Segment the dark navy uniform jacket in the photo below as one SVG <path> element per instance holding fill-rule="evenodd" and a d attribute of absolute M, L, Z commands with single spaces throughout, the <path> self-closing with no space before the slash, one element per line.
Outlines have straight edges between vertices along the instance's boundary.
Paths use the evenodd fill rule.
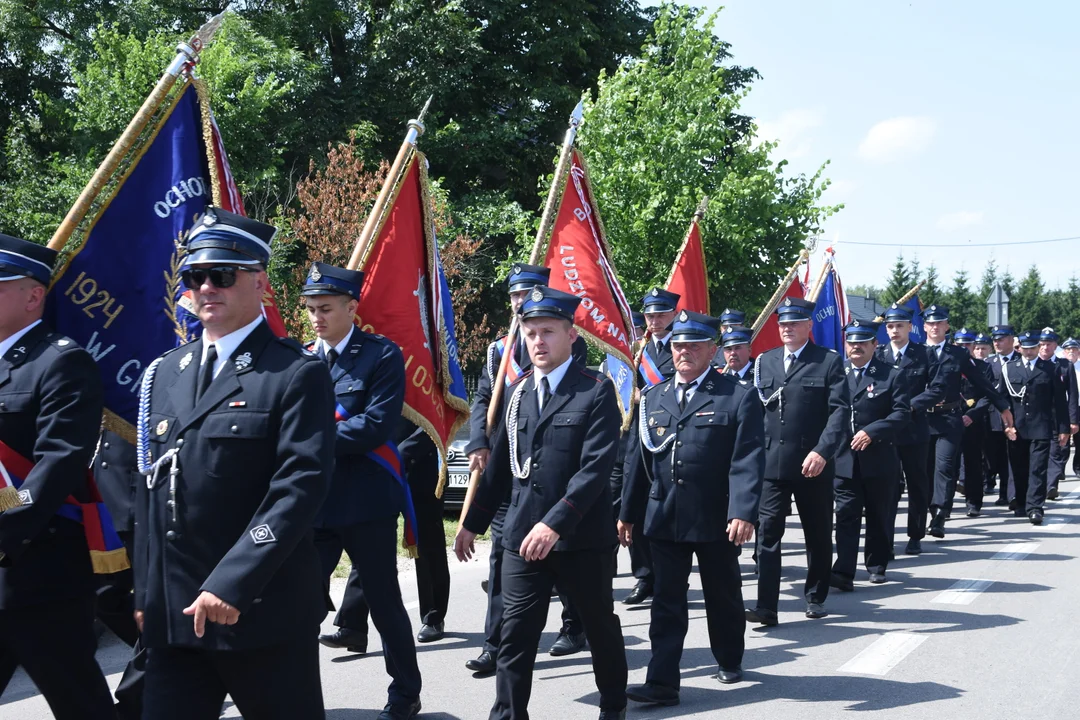
<path fill-rule="evenodd" d="M 945 408 L 956 406 L 953 410 L 943 409 L 941 405 L 928 409 L 928 417 L 932 434 L 947 434 L 962 428 L 963 402 L 961 390 L 961 380 L 966 377 L 971 383 L 999 412 L 1009 407 L 1009 403 L 975 363 L 975 359 L 965 350 L 946 344 L 942 349 L 940 359 L 932 347 L 926 345 L 926 353 L 929 363 L 929 383 L 943 386 L 944 396 L 942 402 Z"/>
<path fill-rule="evenodd" d="M 133 528 L 133 512 L 135 495 L 138 482 L 142 479 L 138 472 L 135 446 L 118 434 L 109 430 L 102 430 L 93 469 L 94 479 L 112 518 L 115 529 L 119 532 L 131 532 Z"/>
<path fill-rule="evenodd" d="M 470 453 L 478 449 L 489 448 L 489 436 L 486 431 L 487 415 L 492 395 L 492 383 L 497 376 L 501 359 L 498 348 L 504 345 L 506 336 L 503 336 L 488 346 L 485 363 L 482 368 L 470 411 L 469 426 L 469 440 L 464 453 Z M 584 338 L 579 336 L 572 346 L 572 358 L 584 368 L 587 364 L 588 348 Z M 523 339 L 516 344 L 515 359 L 524 373 L 532 368 L 532 363 Z"/>
<path fill-rule="evenodd" d="M 996 385 L 1004 395 L 1010 399 L 1018 437 L 1025 440 L 1045 440 L 1051 438 L 1056 442 L 1058 434 L 1070 432 L 1066 393 L 1066 387 L 1059 376 L 1055 363 L 1037 358 L 1034 371 L 1028 370 L 1026 362 L 1020 353 L 1014 353 L 1013 359 L 1007 363 L 995 364 Z M 1023 393 L 1023 398 L 1018 398 L 1009 393 L 1009 384 L 1016 393 Z"/>
<path fill-rule="evenodd" d="M 988 419 L 992 407 L 986 393 L 964 376 L 961 383 L 961 395 L 963 414 L 973 421 L 973 425 L 968 427 L 974 427 L 974 423 L 981 423 Z M 972 358 L 978 371 L 993 385 L 994 381 L 992 370 L 987 362 L 976 358 Z"/>
<path fill-rule="evenodd" d="M 1080 424 L 1080 406 L 1078 406 L 1078 384 L 1075 370 L 1067 358 L 1056 357 L 1051 361 L 1055 364 L 1058 375 L 1062 383 L 1067 389 L 1067 411 L 1070 424 Z"/>
<path fill-rule="evenodd" d="M 335 460 L 333 478 L 327 498 L 316 520 L 316 527 L 340 527 L 400 514 L 405 508 L 404 490 L 393 476 L 367 454 L 394 438 L 403 407 L 405 384 L 404 358 L 397 344 L 384 337 L 366 333 L 354 327 L 348 343 L 330 371 L 334 389 L 334 402 L 346 411 L 348 419 L 336 423 Z"/>
<path fill-rule="evenodd" d="M 852 450 L 849 442 L 842 445 L 836 457 L 836 476 L 852 478 L 856 459 L 858 460 L 861 478 L 879 477 L 894 478 L 899 472 L 899 457 L 896 450 L 897 440 L 911 421 L 910 391 L 904 371 L 876 357 L 865 366 L 861 379 L 857 381 L 855 368 L 848 362 L 844 362 L 851 399 L 851 435 L 864 431 L 871 439 L 871 444 L 861 451 Z"/>
<path fill-rule="evenodd" d="M 531 371 L 518 380 L 504 396 L 500 425 L 493 437 L 491 457 L 463 525 L 478 535 L 486 529 L 510 488 L 510 505 L 503 530 L 503 546 L 516 551 L 537 522 L 542 522 L 561 535 L 553 551 L 611 548 L 617 542 L 612 516 L 611 475 L 618 451 L 617 445 L 622 420 L 612 381 L 573 360 L 541 413 L 537 405 L 535 380 Z M 529 457 L 532 463 L 526 478 L 514 477 L 510 457 L 511 448 L 506 423 L 506 410 L 520 389 L 515 443 L 522 472 Z"/>
<path fill-rule="evenodd" d="M 877 358 L 904 371 L 910 396 L 911 413 L 911 421 L 901 432 L 897 440 L 897 445 L 909 445 L 928 442 L 930 436 L 927 410 L 943 402 L 946 390 L 943 378 L 931 380 L 926 346 L 909 341 L 898 363 L 891 342 L 878 347 L 876 351 Z"/>
<path fill-rule="evenodd" d="M 840 355 L 809 341 L 800 354 L 792 363 L 789 371 L 785 372 L 784 361 L 787 351 L 782 345 L 763 354 L 759 365 L 761 393 L 767 399 L 782 387 L 781 399 L 770 402 L 765 408 L 766 478 L 775 479 L 802 478 L 802 465 L 809 452 L 814 451 L 826 459 L 826 467 L 819 477 L 831 477 L 835 470 L 834 458 L 842 445 L 850 442 L 851 434 L 849 413 L 850 395 Z"/>
<path fill-rule="evenodd" d="M 182 646 L 210 650 L 249 649 L 284 643 L 316 631 L 326 608 L 319 558 L 313 542 L 313 522 L 328 493 L 335 449 L 333 395 L 327 366 L 291 339 L 276 338 L 262 321 L 238 347 L 196 404 L 194 400 L 204 343 L 199 340 L 167 353 L 157 367 L 150 400 L 149 437 L 153 461 L 176 447 L 178 463 L 176 522 L 170 510 L 168 464 L 162 469 L 152 490 L 138 483 L 135 540 L 135 607 L 145 611 L 143 640 L 147 647 Z M 203 639 L 195 638 L 192 618 L 181 612 L 206 590 L 241 611 L 238 623 L 232 626 L 208 623 Z"/>
<path fill-rule="evenodd" d="M 753 388 L 711 369 L 681 411 L 678 404 L 674 379 L 644 391 L 642 400 L 649 443 L 660 452 L 653 453 L 642 443 L 639 423 L 631 429 L 621 515 L 623 522 L 635 522 L 644 515 L 644 535 L 667 541 L 697 543 L 714 542 L 727 539 L 726 524 L 734 518 L 756 523 L 765 468 L 764 417 L 762 406 Z"/>
<path fill-rule="evenodd" d="M 1001 354 L 994 354 L 985 361 L 989 367 L 990 371 L 989 377 L 995 388 L 1004 387 L 1001 383 L 1001 368 L 1004 358 Z M 1000 411 L 995 408 L 990 408 L 988 412 L 990 424 L 990 430 L 996 432 L 1004 432 L 1004 426 L 1001 418 Z M 1010 360 L 1022 357 L 1018 351 L 1012 351 Z M 998 392 L 1008 393 L 1003 390 Z"/>
<path fill-rule="evenodd" d="M 96 584 L 82 524 L 55 515 L 69 494 L 87 503 L 86 473 L 99 433 L 103 403 L 103 391 L 99 371 L 92 357 L 72 340 L 40 323 L 22 336 L 0 360 L 0 439 L 22 457 L 37 463 L 21 487 L 22 505 L 0 513 L 0 603 L 0 610 L 43 604 L 91 594 Z"/>

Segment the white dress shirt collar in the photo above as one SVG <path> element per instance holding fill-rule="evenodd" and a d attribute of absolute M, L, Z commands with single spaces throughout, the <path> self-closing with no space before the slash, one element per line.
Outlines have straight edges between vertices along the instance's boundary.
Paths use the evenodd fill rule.
<path fill-rule="evenodd" d="M 40 319 L 38 319 L 13 334 L 6 339 L 0 342 L 0 358 L 4 357 L 27 333 L 42 322 Z"/>
<path fill-rule="evenodd" d="M 316 350 L 321 353 L 322 356 L 326 357 L 331 349 L 336 350 L 339 357 L 343 354 L 351 339 L 353 333 L 353 329 L 350 329 L 349 331 L 339 343 L 332 347 L 328 344 L 326 340 L 320 338 L 317 344 Z"/>
<path fill-rule="evenodd" d="M 572 354 L 566 361 L 549 372 L 545 372 L 534 366 L 534 381 L 538 399 L 539 399 L 542 385 L 542 379 L 547 377 L 550 395 L 554 396 L 559 385 L 573 360 Z"/>
<path fill-rule="evenodd" d="M 910 341 L 905 343 L 902 347 L 898 349 L 893 345 L 893 352 L 895 357 L 900 357 L 906 352 L 910 345 Z"/>
<path fill-rule="evenodd" d="M 684 402 L 688 402 L 693 396 L 696 390 L 701 387 L 701 385 L 706 375 L 713 369 L 710 365 L 705 371 L 700 374 L 697 378 L 691 381 L 695 384 L 686 390 L 686 396 Z M 678 389 L 678 385 L 684 382 L 683 377 L 676 371 L 675 379 Z"/>
<path fill-rule="evenodd" d="M 205 361 L 210 344 L 216 345 L 217 355 L 212 375 L 216 378 L 222 368 L 232 355 L 264 319 L 261 313 L 257 318 L 247 325 L 220 338 L 216 342 L 210 343 L 207 339 L 205 328 L 203 332 L 203 350 L 200 365 Z"/>

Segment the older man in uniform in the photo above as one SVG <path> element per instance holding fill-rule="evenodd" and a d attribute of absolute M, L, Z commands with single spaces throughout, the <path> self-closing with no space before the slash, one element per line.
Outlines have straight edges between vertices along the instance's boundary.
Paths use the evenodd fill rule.
<path fill-rule="evenodd" d="M 478 677 L 495 672 L 495 660 L 501 636 L 503 605 L 501 588 L 503 548 L 502 535 L 510 499 L 508 494 L 490 522 L 492 546 L 489 558 L 489 576 L 483 586 L 487 595 L 484 644 L 478 657 L 466 661 L 465 666 Z M 492 386 L 496 379 L 506 344 L 506 335 L 489 344 L 470 412 L 468 444 L 464 447 L 470 463 L 470 471 L 485 471 L 490 453 L 489 430 L 487 426 L 487 415 L 492 395 Z M 549 284 L 550 268 L 515 262 L 507 281 L 512 313 L 518 314 L 522 305 L 535 286 Z M 553 656 L 563 656 L 577 653 L 585 648 L 586 640 L 578 617 L 565 593 L 560 590 L 559 595 L 563 605 L 562 624 L 558 637 L 548 652 Z M 524 341 L 524 329 L 519 327 L 519 336 L 512 342 L 512 354 L 505 378 L 504 391 L 533 366 Z M 586 366 L 588 350 L 584 338 L 577 337 L 572 346 L 572 354 L 579 364 Z M 501 415 L 495 421 L 501 422 Z"/>
<path fill-rule="evenodd" d="M 984 448 L 988 470 L 992 477 L 996 477 L 998 485 L 998 498 L 993 505 L 1000 506 L 1011 506 L 1015 501 L 1015 485 L 1013 481 L 1008 452 L 1009 445 L 1004 424 L 1000 414 L 994 407 L 989 412 L 989 421 Z M 1015 333 L 1011 326 L 1005 325 L 992 326 L 990 336 L 996 353 L 987 359 L 996 382 L 1000 378 L 1000 368 L 1020 355 L 1014 348 Z"/>
<path fill-rule="evenodd" d="M 851 397 L 850 424 L 853 436 L 850 442 L 841 447 L 836 459 L 836 560 L 832 569 L 831 586 L 842 591 L 853 591 L 862 518 L 865 510 L 866 524 L 864 562 L 871 583 L 880 584 L 886 581 L 885 573 L 892 554 L 893 534 L 892 509 L 900 473 L 900 462 L 895 443 L 901 432 L 911 421 L 910 397 L 904 371 L 874 356 L 879 324 L 855 319 L 844 328 L 847 359 L 845 371 Z"/>
<path fill-rule="evenodd" d="M 746 318 L 745 312 L 729 308 L 726 308 L 720 315 L 720 328 L 721 338 L 725 334 L 737 329 L 744 329 Z M 721 346 L 716 352 L 713 365 L 723 372 L 727 369 L 727 361 L 723 346 Z M 747 362 L 752 362 L 753 358 L 749 358 L 749 349 L 747 346 Z"/>
<path fill-rule="evenodd" d="M 1055 365 L 1059 377 L 1067 391 L 1067 399 L 1069 430 L 1070 438 L 1080 430 L 1080 407 L 1078 407 L 1078 391 L 1077 378 L 1072 362 L 1065 357 L 1056 357 L 1056 351 L 1061 338 L 1051 327 L 1046 327 L 1040 333 L 1039 358 Z M 1064 477 L 1066 464 L 1069 458 L 1069 445 L 1062 446 L 1055 442 L 1051 442 L 1048 475 L 1047 500 L 1057 500 L 1059 493 L 1059 484 Z"/>
<path fill-rule="evenodd" d="M 625 717 L 627 668 L 620 622 L 613 609 L 612 587 L 616 534 L 611 519 L 610 475 L 615 462 L 621 419 L 612 381 L 584 367 L 572 357 L 571 348 L 577 334 L 572 321 L 581 299 L 544 286 L 536 286 L 522 306 L 523 335 L 534 367 L 510 388 L 503 402 L 504 423 L 497 429 L 487 470 L 455 541 L 455 553 L 463 562 L 472 556 L 475 537 L 487 528 L 509 489 L 511 500 L 504 530 L 503 588 L 504 600 L 503 635 L 497 655 L 496 698 L 489 719 L 527 718 L 537 644 L 546 622 L 552 587 L 559 582 L 579 612 L 592 653 L 593 670 L 600 695 L 600 720 L 620 720 Z"/>
<path fill-rule="evenodd" d="M 751 355 L 752 332 L 748 329 L 740 326 L 732 326 L 723 331 L 721 344 L 725 362 L 725 374 L 732 376 L 740 385 L 749 386 L 754 386 L 754 373 L 753 369 L 755 359 Z"/>
<path fill-rule="evenodd" d="M 630 518 L 645 516 L 645 533 L 652 545 L 656 583 L 649 631 L 652 653 L 645 684 L 627 689 L 627 696 L 638 702 L 666 705 L 678 705 L 680 682 L 679 666 L 688 627 L 688 582 L 695 555 L 702 581 L 711 649 L 719 667 L 717 679 L 725 684 L 741 681 L 745 626 L 738 547 L 752 539 L 765 467 L 763 410 L 753 388 L 718 372 L 710 366 L 719 319 L 683 310 L 676 319 L 671 337 L 676 373 L 671 380 L 643 392 L 638 423 L 632 428 L 622 518 L 619 524 L 620 540 L 625 547 L 633 539 Z"/>
<path fill-rule="evenodd" d="M 320 555 L 326 591 L 344 548 L 364 591 L 350 599 L 370 609 L 372 619 L 382 638 L 386 671 L 392 678 L 388 691 L 388 701 L 380 717 L 386 720 L 405 720 L 419 713 L 421 681 L 409 617 L 403 603 L 397 577 L 397 519 L 411 504 L 410 491 L 401 472 L 388 469 L 386 460 L 399 452 L 393 442 L 403 407 L 405 379 L 404 359 L 398 346 L 387 338 L 362 331 L 353 324 L 363 283 L 363 273 L 316 262 L 312 265 L 302 292 L 308 316 L 318 338 L 307 348 L 325 362 L 334 385 L 336 429 L 334 473 L 330 491 L 315 524 L 315 543 Z M 366 619 L 353 618 L 344 605 L 335 621 L 340 630 L 318 639 L 330 647 L 366 645 Z M 354 635 L 363 630 L 362 642 Z"/>
<path fill-rule="evenodd" d="M 958 488 L 965 496 L 967 517 L 980 517 L 985 493 L 984 480 L 983 450 L 990 406 L 989 399 L 965 376 L 961 384 L 963 434 L 962 438 Z M 965 327 L 954 334 L 954 344 L 957 348 L 971 352 L 977 338 L 976 334 Z M 972 354 L 975 365 L 988 381 L 993 382 L 992 372 L 988 364 Z"/>
<path fill-rule="evenodd" d="M 748 621 L 767 626 L 776 626 L 781 574 L 781 542 L 785 529 L 787 509 L 793 495 L 805 537 L 808 567 L 804 590 L 807 618 L 826 617 L 824 603 L 828 595 L 832 554 L 832 531 L 834 459 L 841 446 L 850 442 L 850 393 L 839 354 L 810 342 L 810 319 L 815 305 L 807 300 L 788 297 L 777 309 L 782 345 L 759 356 L 755 367 L 757 392 L 766 412 L 766 468 L 759 513 L 758 559 L 759 569 L 757 606 L 746 613 Z"/>
<path fill-rule="evenodd" d="M 57 720 L 112 720 L 116 717 L 108 686 L 95 659 L 96 641 L 93 630 L 95 580 L 86 533 L 66 500 L 91 501 L 87 472 L 101 420 L 103 393 L 99 371 L 90 355 L 71 340 L 51 330 L 41 322 L 56 251 L 0 233 L 0 466 L 4 471 L 0 481 L 0 697 L 18 666 L 22 666 L 45 698 Z"/>
<path fill-rule="evenodd" d="M 326 366 L 292 340 L 275 337 L 263 318 L 263 298 L 270 285 L 265 272 L 275 227 L 210 207 L 189 234 L 181 280 L 190 291 L 203 331 L 201 339 L 164 354 L 145 371 L 140 404 L 138 446 L 140 469 L 146 480 L 138 484 L 135 533 L 135 608 L 148 652 L 143 716 L 157 720 L 216 720 L 227 693 L 245 718 L 323 718 L 317 632 L 327 604 L 311 527 L 328 491 L 334 453 L 333 392 Z"/>
<path fill-rule="evenodd" d="M 962 418 L 966 405 L 960 392 L 963 378 L 969 380 L 975 391 L 984 395 L 1001 414 L 1004 425 L 1011 428 L 1012 416 L 1008 403 L 967 352 L 945 342 L 949 329 L 949 307 L 935 304 L 928 307 L 924 313 L 924 329 L 927 338 L 926 346 L 931 382 L 938 383 L 944 387 L 945 395 L 942 401 L 928 409 L 931 439 L 927 462 L 927 470 L 933 477 L 933 492 L 930 507 L 931 520 L 928 529 L 929 534 L 939 539 L 945 536 L 944 526 L 955 494 L 964 425 Z"/>
<path fill-rule="evenodd" d="M 1006 431 L 1009 439 L 1009 459 L 1015 483 L 1017 505 L 1013 513 L 1018 517 L 1027 517 L 1033 525 L 1041 525 L 1044 515 L 1050 445 L 1054 442 L 1063 447 L 1068 443 L 1069 429 L 1066 385 L 1062 382 L 1054 363 L 1039 358 L 1039 336 L 1029 331 L 1019 335 L 1020 355 L 1009 362 L 1000 364 L 995 375 L 998 386 L 1010 398 L 1017 426 Z"/>

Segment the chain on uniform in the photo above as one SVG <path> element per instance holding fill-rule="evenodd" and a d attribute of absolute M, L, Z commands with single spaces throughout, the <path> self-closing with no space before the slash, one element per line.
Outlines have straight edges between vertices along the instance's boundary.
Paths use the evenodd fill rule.
<path fill-rule="evenodd" d="M 1027 390 L 1027 386 L 1024 386 L 1018 393 L 1013 387 L 1010 380 L 1008 370 L 1008 362 L 1003 361 L 999 363 L 1002 368 L 1002 375 L 1005 385 L 1011 397 L 1022 400 L 1025 395 Z"/>
<path fill-rule="evenodd" d="M 783 386 L 778 387 L 770 397 L 766 398 L 760 384 L 760 376 L 761 378 L 760 365 L 762 360 L 763 354 L 758 356 L 755 360 L 754 373 L 754 386 L 757 391 L 762 404 L 766 407 L 776 399 L 779 405 L 778 408 L 782 416 L 782 409 L 783 403 L 782 396 Z"/>
<path fill-rule="evenodd" d="M 516 389 L 511 397 L 505 420 L 508 436 L 511 465 L 512 472 L 515 478 L 522 479 L 528 478 L 531 470 L 531 455 L 527 460 L 523 469 L 520 464 L 517 449 L 517 429 L 520 401 L 527 382 L 522 382 Z"/>

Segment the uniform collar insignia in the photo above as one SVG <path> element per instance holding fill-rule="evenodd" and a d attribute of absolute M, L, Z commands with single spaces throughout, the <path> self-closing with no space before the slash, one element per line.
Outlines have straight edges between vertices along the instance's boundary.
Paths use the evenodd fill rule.
<path fill-rule="evenodd" d="M 875 367 L 871 364 L 868 369 L 868 374 L 873 375 L 875 374 Z"/>
<path fill-rule="evenodd" d="M 850 374 L 851 370 L 851 367 L 849 366 L 847 367 L 845 367 L 845 374 Z"/>
<path fill-rule="evenodd" d="M 193 352 L 189 352 L 182 357 L 179 363 L 179 370 L 181 371 L 185 370 L 187 366 L 191 363 L 193 356 Z"/>
<path fill-rule="evenodd" d="M 235 359 L 235 369 L 239 371 L 243 370 L 249 366 L 252 362 L 252 357 L 250 352 L 246 352 Z"/>

